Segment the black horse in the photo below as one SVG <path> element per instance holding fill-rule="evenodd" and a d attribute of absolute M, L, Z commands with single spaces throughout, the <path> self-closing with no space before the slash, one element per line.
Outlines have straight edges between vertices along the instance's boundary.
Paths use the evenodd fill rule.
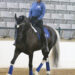
<path fill-rule="evenodd" d="M 49 61 L 48 56 L 50 52 L 48 53 L 46 53 L 42 51 L 43 49 L 42 45 L 41 40 L 38 36 L 36 32 L 36 30 L 31 24 L 29 21 L 29 19 L 25 16 L 21 16 L 17 17 L 15 14 L 16 25 L 17 29 L 16 28 L 17 32 L 17 35 L 15 47 L 15 51 L 14 56 L 11 62 L 11 65 L 9 69 L 8 75 L 12 75 L 13 70 L 13 66 L 17 58 L 20 54 L 21 53 L 23 52 L 24 53 L 28 55 L 29 55 L 29 75 L 33 75 L 32 66 L 33 55 L 34 51 L 41 50 L 44 57 L 43 56 L 43 60 L 39 67 L 36 69 L 36 73 L 34 74 L 38 75 L 38 73 L 40 70 L 44 62 L 46 62 L 47 71 L 47 75 L 51 74 L 48 72 L 50 72 Z M 49 36 L 50 34 L 49 38 L 47 38 L 49 50 L 51 51 L 52 47 L 53 49 L 53 57 L 54 55 L 53 64 L 56 66 L 58 66 L 59 50 L 58 45 L 59 47 L 58 42 L 59 38 L 57 37 L 59 36 L 56 30 L 50 27 L 45 25 L 44 27 L 48 30 Z"/>

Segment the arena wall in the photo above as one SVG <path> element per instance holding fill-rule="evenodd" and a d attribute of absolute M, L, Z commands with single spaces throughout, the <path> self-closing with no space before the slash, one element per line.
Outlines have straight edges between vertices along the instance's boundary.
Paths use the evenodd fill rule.
<path fill-rule="evenodd" d="M 54 28 L 58 28 L 60 27 L 66 29 L 75 29 L 75 0 L 43 0 L 46 5 L 46 13 L 44 17 L 44 24 L 48 25 Z M 15 21 L 14 16 L 15 12 L 18 16 L 22 15 L 26 15 L 28 17 L 29 10 L 31 5 L 33 1 L 37 1 L 35 0 L 15 0 L 17 1 L 13 0 L 0 0 L 0 27 L 14 27 L 15 25 Z M 12 29 L 13 30 L 9 29 L 0 29 L 0 36 L 7 36 L 14 37 L 14 30 Z M 75 38 L 75 31 L 71 31 L 71 30 L 69 31 L 64 31 L 60 33 L 62 33 L 62 37 L 65 38 L 65 37 L 67 38 L 71 38 L 69 37 Z M 68 35 L 65 35 L 66 34 Z"/>

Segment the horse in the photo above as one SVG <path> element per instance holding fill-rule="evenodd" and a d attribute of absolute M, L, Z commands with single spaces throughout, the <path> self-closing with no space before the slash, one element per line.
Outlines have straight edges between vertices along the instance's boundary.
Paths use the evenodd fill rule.
<path fill-rule="evenodd" d="M 45 36 L 47 39 L 49 50 L 49 52 L 47 53 L 43 52 L 44 48 L 42 47 L 42 43 L 40 37 L 41 36 L 38 32 L 37 34 L 37 31 L 32 25 L 29 20 L 26 16 L 22 15 L 18 17 L 17 16 L 15 13 L 16 28 L 17 32 L 17 36 L 15 42 L 16 42 L 15 46 L 15 50 L 13 60 L 12 58 L 11 64 L 9 68 L 8 74 L 6 75 L 12 75 L 13 73 L 13 67 L 15 63 L 16 60 L 20 54 L 21 53 L 23 52 L 24 53 L 28 55 L 29 57 L 29 75 L 33 75 L 33 69 L 32 71 L 33 65 L 32 67 L 33 57 L 33 53 L 36 51 L 41 50 L 43 55 L 43 59 L 41 63 L 37 69 L 36 68 L 35 75 L 39 75 L 38 74 L 44 63 L 46 63 L 46 65 L 47 75 L 50 75 L 50 68 L 49 59 L 49 55 L 51 51 L 53 52 L 52 57 L 53 55 L 53 62 L 54 66 L 58 67 L 56 66 L 58 66 L 59 56 L 59 39 L 60 39 L 59 35 L 57 31 L 51 27 L 46 25 L 44 25 Z"/>

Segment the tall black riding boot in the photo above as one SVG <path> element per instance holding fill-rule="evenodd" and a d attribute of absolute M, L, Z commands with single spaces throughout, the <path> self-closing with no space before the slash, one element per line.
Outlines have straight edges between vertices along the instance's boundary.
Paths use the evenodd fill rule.
<path fill-rule="evenodd" d="M 42 34 L 42 38 L 43 48 L 44 52 L 47 53 L 49 52 L 48 44 L 47 37 L 46 39 L 45 34 Z"/>
<path fill-rule="evenodd" d="M 36 24 L 36 27 L 40 27 L 39 28 L 41 32 L 39 32 L 41 36 L 41 39 L 43 50 L 44 53 L 49 53 L 48 42 L 45 36 L 44 30 L 43 27 L 44 27 L 43 24 L 43 20 L 38 20 Z"/>

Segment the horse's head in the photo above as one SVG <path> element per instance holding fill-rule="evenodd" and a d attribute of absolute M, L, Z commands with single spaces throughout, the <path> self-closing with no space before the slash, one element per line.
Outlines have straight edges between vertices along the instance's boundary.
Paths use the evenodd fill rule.
<path fill-rule="evenodd" d="M 27 17 L 22 15 L 22 16 L 17 17 L 16 13 L 15 16 L 16 25 L 17 35 L 17 40 L 22 41 L 23 37 L 25 37 L 25 35 L 24 35 L 29 28 L 30 27 L 30 23 Z"/>

